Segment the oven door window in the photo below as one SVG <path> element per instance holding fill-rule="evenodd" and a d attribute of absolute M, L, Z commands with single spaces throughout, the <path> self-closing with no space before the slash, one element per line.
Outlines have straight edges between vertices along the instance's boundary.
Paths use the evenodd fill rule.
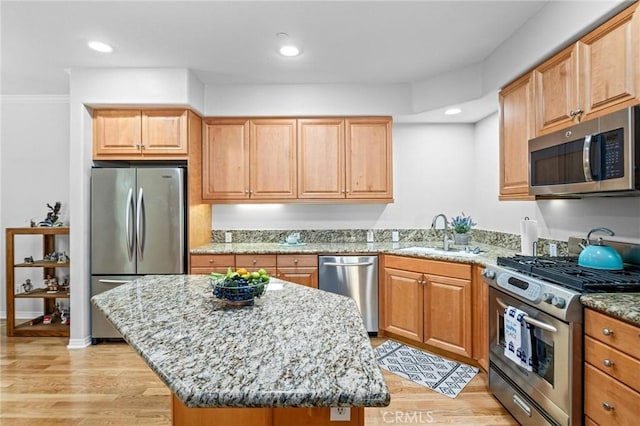
<path fill-rule="evenodd" d="M 533 364 L 532 369 L 535 374 L 546 381 L 552 386 L 554 385 L 554 347 L 552 334 L 539 328 L 532 326 L 530 330 L 532 346 L 533 350 L 532 359 Z M 499 315 L 499 343 L 503 350 L 506 347 L 504 331 L 504 319 L 503 315 Z"/>

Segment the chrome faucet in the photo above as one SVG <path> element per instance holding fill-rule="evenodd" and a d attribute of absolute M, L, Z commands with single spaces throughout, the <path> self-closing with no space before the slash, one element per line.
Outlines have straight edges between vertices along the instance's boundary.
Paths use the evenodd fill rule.
<path fill-rule="evenodd" d="M 432 221 L 432 226 L 431 224 L 432 229 L 440 229 L 437 226 L 438 219 L 441 218 L 444 220 L 444 228 L 443 245 L 443 249 L 446 251 L 450 250 L 449 249 L 449 244 L 454 241 L 448 239 L 447 231 L 448 229 L 448 220 L 446 216 L 446 215 L 441 213 L 435 216 Z"/>

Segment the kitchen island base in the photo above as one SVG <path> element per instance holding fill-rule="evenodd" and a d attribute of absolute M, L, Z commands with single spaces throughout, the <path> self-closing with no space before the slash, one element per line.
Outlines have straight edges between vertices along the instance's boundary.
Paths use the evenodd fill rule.
<path fill-rule="evenodd" d="M 202 426 L 233 426 L 237 425 L 258 426 L 323 426 L 327 425 L 354 426 L 364 426 L 364 407 L 344 407 L 350 411 L 350 421 L 330 421 L 330 407 L 296 408 L 191 408 L 185 406 L 176 396 L 172 394 L 172 422 L 173 426 L 197 425 Z"/>

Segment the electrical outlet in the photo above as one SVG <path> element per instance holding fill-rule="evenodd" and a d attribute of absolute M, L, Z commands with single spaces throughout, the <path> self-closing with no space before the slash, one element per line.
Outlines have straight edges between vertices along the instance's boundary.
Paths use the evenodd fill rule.
<path fill-rule="evenodd" d="M 348 407 L 331 407 L 330 416 L 330 421 L 350 421 L 350 408 Z"/>
<path fill-rule="evenodd" d="M 397 231 L 393 231 L 392 234 L 392 242 L 398 242 L 399 240 L 399 232 Z"/>
<path fill-rule="evenodd" d="M 550 243 L 549 246 L 549 254 L 554 257 L 558 255 L 557 250 L 557 244 L 553 243 Z"/>
<path fill-rule="evenodd" d="M 367 231 L 367 242 L 371 243 L 374 242 L 374 232 L 372 231 Z"/>
<path fill-rule="evenodd" d="M 225 243 L 232 243 L 232 232 L 225 232 Z"/>

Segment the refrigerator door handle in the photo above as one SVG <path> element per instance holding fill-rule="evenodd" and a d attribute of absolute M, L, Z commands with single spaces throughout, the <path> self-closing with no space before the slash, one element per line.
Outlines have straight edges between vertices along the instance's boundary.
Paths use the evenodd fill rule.
<path fill-rule="evenodd" d="M 139 188 L 138 196 L 136 224 L 136 239 L 138 259 L 143 261 L 144 243 L 144 235 L 145 233 L 143 217 L 144 206 L 143 187 Z"/>
<path fill-rule="evenodd" d="M 130 283 L 133 281 L 131 280 L 125 280 L 107 279 L 100 279 L 98 280 L 100 283 L 111 284 L 125 284 Z"/>
<path fill-rule="evenodd" d="M 130 222 L 132 222 L 133 198 L 133 188 L 129 188 L 127 199 L 125 214 L 125 228 L 126 238 L 127 252 L 129 261 L 132 261 L 133 253 L 133 238 L 132 231 L 130 226 Z"/>

